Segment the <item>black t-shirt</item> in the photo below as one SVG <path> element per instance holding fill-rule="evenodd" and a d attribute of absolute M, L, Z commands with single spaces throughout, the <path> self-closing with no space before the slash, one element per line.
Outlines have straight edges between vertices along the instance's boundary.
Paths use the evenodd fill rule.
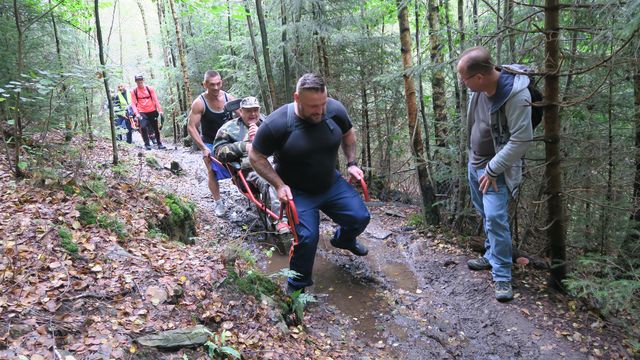
<path fill-rule="evenodd" d="M 205 100 L 203 95 L 200 95 L 201 99 L 204 103 L 205 109 L 204 113 L 202 114 L 201 121 L 202 139 L 204 143 L 213 144 L 214 140 L 216 136 L 217 132 L 220 128 L 228 119 L 228 114 L 224 110 L 220 112 L 213 111 L 208 105 Z M 224 94 L 224 100 L 225 104 L 229 101 L 226 92 Z"/>
<path fill-rule="evenodd" d="M 276 171 L 283 181 L 292 188 L 301 190 L 308 193 L 320 193 L 328 190 L 335 181 L 335 170 L 337 151 L 341 143 L 343 135 L 352 128 L 352 124 L 345 108 L 339 101 L 329 98 L 327 103 L 325 116 L 319 124 L 311 124 L 299 118 L 294 112 L 291 104 L 284 105 L 269 115 L 258 131 L 252 143 L 253 148 L 265 156 L 275 155 Z M 292 122 L 287 121 L 288 109 L 291 105 Z"/>

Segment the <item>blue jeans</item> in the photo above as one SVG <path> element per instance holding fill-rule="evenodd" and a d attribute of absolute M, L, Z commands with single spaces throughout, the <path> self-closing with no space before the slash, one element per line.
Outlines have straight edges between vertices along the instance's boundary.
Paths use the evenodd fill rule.
<path fill-rule="evenodd" d="M 504 175 L 500 175 L 497 179 L 498 193 L 491 186 L 485 195 L 479 189 L 479 179 L 484 173 L 485 169 L 476 169 L 468 164 L 468 177 L 473 205 L 478 211 L 482 217 L 486 236 L 484 257 L 489 261 L 492 266 L 493 281 L 511 281 L 512 255 L 512 245 L 508 214 L 508 208 L 509 192 L 505 182 Z"/>
<path fill-rule="evenodd" d="M 312 273 L 319 236 L 319 211 L 323 212 L 340 226 L 335 232 L 333 242 L 341 247 L 348 247 L 355 244 L 357 236 L 364 231 L 370 220 L 370 214 L 359 193 L 343 179 L 341 175 L 336 170 L 336 182 L 325 192 L 318 194 L 309 194 L 292 188 L 293 197 L 300 223 L 295 227 L 298 235 L 298 244 L 294 246 L 293 254 L 290 260 L 290 269 L 295 271 L 302 276 L 295 278 L 289 278 L 288 282 L 296 288 L 307 287 L 313 284 Z"/>
<path fill-rule="evenodd" d="M 126 139 L 127 143 L 131 144 L 132 142 L 132 129 L 130 121 L 126 118 L 126 117 L 118 115 L 117 117 L 116 124 L 120 127 L 127 130 Z"/>

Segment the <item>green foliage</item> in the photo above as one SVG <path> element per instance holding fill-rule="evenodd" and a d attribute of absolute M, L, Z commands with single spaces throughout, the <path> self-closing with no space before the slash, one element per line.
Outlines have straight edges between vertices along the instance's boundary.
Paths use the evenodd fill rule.
<path fill-rule="evenodd" d="M 593 254 L 587 254 L 579 259 L 576 269 L 564 283 L 571 294 L 588 302 L 595 306 L 606 316 L 613 317 L 627 318 L 627 320 L 618 322 L 629 331 L 633 339 L 629 339 L 630 343 L 637 343 L 640 339 L 640 330 L 632 324 L 640 324 L 640 267 L 638 261 L 634 264 L 608 256 Z"/>
<path fill-rule="evenodd" d="M 120 220 L 110 216 L 102 214 L 103 215 L 98 216 L 97 221 L 98 225 L 102 228 L 113 231 L 117 235 L 119 239 L 124 239 L 127 235 L 126 229 L 124 224 Z"/>
<path fill-rule="evenodd" d="M 126 162 L 122 161 L 121 161 L 116 165 L 112 166 L 111 171 L 115 174 L 123 177 L 128 175 L 129 171 L 129 166 Z"/>
<path fill-rule="evenodd" d="M 302 293 L 302 290 L 297 290 L 290 295 L 291 299 L 290 307 L 290 311 L 295 315 L 299 322 L 299 324 L 302 324 L 304 310 L 308 304 L 314 302 L 318 301 L 311 295 L 306 293 Z"/>
<path fill-rule="evenodd" d="M 149 155 L 145 157 L 145 161 L 148 166 L 154 169 L 159 170 L 164 168 L 162 166 L 155 157 Z"/>
<path fill-rule="evenodd" d="M 94 180 L 89 180 L 85 182 L 84 187 L 88 190 L 90 194 L 94 194 L 99 197 L 103 197 L 106 193 L 107 189 L 106 183 L 102 180 L 98 179 Z"/>
<path fill-rule="evenodd" d="M 408 216 L 407 221 L 407 225 L 420 228 L 424 226 L 425 225 L 424 216 L 420 213 L 415 213 Z"/>
<path fill-rule="evenodd" d="M 213 336 L 213 341 L 209 340 L 203 345 L 207 348 L 208 356 L 212 359 L 227 359 L 231 358 L 236 359 L 241 359 L 241 354 L 237 350 L 231 347 L 226 344 L 226 338 L 231 335 L 228 331 L 224 330 L 219 334 L 221 335 L 210 333 L 209 331 L 209 336 Z"/>
<path fill-rule="evenodd" d="M 77 253 L 78 251 L 78 245 L 73 241 L 72 234 L 69 229 L 63 226 L 62 226 L 58 228 L 58 235 L 60 236 L 61 240 L 61 244 L 62 248 L 71 253 Z"/>
<path fill-rule="evenodd" d="M 150 238 L 157 238 L 168 239 L 168 236 L 159 229 L 155 227 L 150 227 L 146 235 Z"/>
<path fill-rule="evenodd" d="M 272 280 L 270 278 L 259 271 L 254 269 L 249 270 L 242 276 L 237 273 L 235 269 L 227 267 L 229 273 L 227 279 L 229 283 L 233 284 L 243 293 L 254 296 L 255 298 L 259 299 L 261 295 L 265 295 L 272 297 L 276 294 L 280 287 Z"/>
<path fill-rule="evenodd" d="M 95 203 L 89 203 L 85 204 L 77 204 L 76 209 L 80 214 L 78 219 L 81 224 L 85 226 L 88 225 L 92 225 L 97 223 L 98 212 L 100 211 L 100 206 Z"/>
<path fill-rule="evenodd" d="M 167 194 L 163 201 L 165 205 L 169 208 L 169 214 L 161 219 L 159 225 L 151 224 L 151 228 L 156 227 L 159 229 L 171 239 L 179 241 L 187 244 L 192 243 L 195 235 L 195 204 L 174 194 Z"/>

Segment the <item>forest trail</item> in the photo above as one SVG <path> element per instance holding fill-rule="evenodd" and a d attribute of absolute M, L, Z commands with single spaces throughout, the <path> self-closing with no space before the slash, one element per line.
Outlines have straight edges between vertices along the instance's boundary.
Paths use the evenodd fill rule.
<path fill-rule="evenodd" d="M 350 327 L 358 335 L 350 340 L 365 348 L 371 346 L 382 350 L 389 356 L 401 359 L 472 359 L 476 358 L 491 359 L 525 358 L 530 359 L 585 359 L 595 357 L 626 357 L 616 336 L 603 327 L 603 322 L 569 299 L 548 289 L 545 283 L 546 273 L 537 270 L 520 268 L 514 269 L 514 300 L 506 304 L 495 301 L 490 272 L 472 272 L 467 269 L 466 260 L 477 255 L 455 244 L 459 242 L 450 235 L 422 232 L 407 224 L 407 218 L 420 211 L 418 207 L 401 204 L 374 202 L 370 208 L 373 220 L 360 238 L 370 249 L 369 256 L 361 258 L 331 247 L 327 241 L 334 225 L 323 215 L 321 222 L 321 240 L 314 270 L 315 285 L 307 290 L 319 300 L 319 305 L 312 305 L 307 311 L 319 313 L 337 311 L 338 317 L 345 321 L 339 325 L 331 323 L 336 317 L 326 317 L 327 324 L 305 324 L 313 328 Z M 221 181 L 221 193 L 229 209 L 222 219 L 215 218 L 200 154 L 182 148 L 163 152 L 153 152 L 164 164 L 176 159 L 187 172 L 180 185 L 157 184 L 191 199 L 205 215 L 210 225 L 223 230 L 232 237 L 239 236 L 243 227 L 250 229 L 257 225 L 255 211 L 229 180 Z M 249 236 L 244 244 L 254 250 L 264 271 L 273 272 L 288 266 L 288 257 L 279 255 L 268 258 L 261 249 L 269 248 L 271 244 L 260 243 L 257 236 Z M 313 321 L 323 321 L 315 315 Z"/>

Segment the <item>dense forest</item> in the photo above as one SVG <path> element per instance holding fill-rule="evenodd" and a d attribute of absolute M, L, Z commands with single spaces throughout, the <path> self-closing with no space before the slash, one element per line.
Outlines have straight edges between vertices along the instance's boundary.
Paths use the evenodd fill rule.
<path fill-rule="evenodd" d="M 404 1 L 192 0 L 94 0 L 2 0 L 0 6 L 0 123 L 3 136 L 2 161 L 15 181 L 27 181 L 47 164 L 47 138 L 53 131 L 63 132 L 67 141 L 83 135 L 91 144 L 96 136 L 112 139 L 112 162 L 117 165 L 120 151 L 111 110 L 109 122 L 103 115 L 107 91 L 122 82 L 131 88 L 135 74 L 144 74 L 146 82 L 156 87 L 167 118 L 162 135 L 181 145 L 186 137 L 185 124 L 191 101 L 202 92 L 201 79 L 207 69 L 221 72 L 225 90 L 237 97 L 258 96 L 267 114 L 292 100 L 296 79 L 307 71 L 320 74 L 327 80 L 329 95 L 346 105 L 358 135 L 358 158 L 373 194 L 380 200 L 419 204 L 422 208 L 421 225 L 463 236 L 481 235 L 482 224 L 470 202 L 467 178 L 466 88 L 457 80 L 456 65 L 462 50 L 479 45 L 487 47 L 498 64 L 525 64 L 532 69 L 530 77 L 545 98 L 531 105 L 544 110 L 543 123 L 535 129 L 534 140 L 526 155 L 525 181 L 510 210 L 514 245 L 520 252 L 543 259 L 549 266 L 549 282 L 628 330 L 628 346 L 640 349 L 640 168 L 640 1 L 522 1 L 512 0 Z"/>

